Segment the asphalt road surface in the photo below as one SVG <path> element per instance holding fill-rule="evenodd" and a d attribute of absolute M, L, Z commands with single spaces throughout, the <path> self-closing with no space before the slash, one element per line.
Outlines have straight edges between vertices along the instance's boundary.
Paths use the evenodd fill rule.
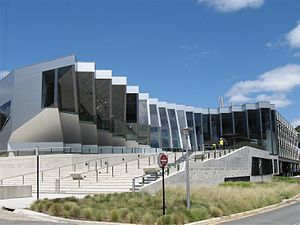
<path fill-rule="evenodd" d="M 274 210 L 264 213 L 258 214 L 253 216 L 247 217 L 243 219 L 235 220 L 228 222 L 224 223 L 220 223 L 220 224 L 225 225 L 265 225 L 270 224 L 291 225 L 300 225 L 300 202 L 297 202 L 297 203 Z"/>

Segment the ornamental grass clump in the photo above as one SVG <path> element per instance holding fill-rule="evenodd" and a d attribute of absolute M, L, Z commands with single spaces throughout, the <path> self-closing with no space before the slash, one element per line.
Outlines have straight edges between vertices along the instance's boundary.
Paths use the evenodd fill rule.
<path fill-rule="evenodd" d="M 45 212 L 51 215 L 61 216 L 66 218 L 113 222 L 120 222 L 140 224 L 183 224 L 241 212 L 263 207 L 268 205 L 277 203 L 285 199 L 300 193 L 300 182 L 288 179 L 280 179 L 276 178 L 271 182 L 249 183 L 251 182 L 230 182 L 212 187 L 195 187 L 191 189 L 191 210 L 186 210 L 186 194 L 184 189 L 180 188 L 174 188 L 166 189 L 166 215 L 162 216 L 162 191 L 153 194 L 140 192 L 136 193 L 102 194 L 92 196 L 88 195 L 82 199 L 78 199 L 74 197 L 70 197 L 62 199 L 56 199 L 50 200 L 46 199 L 37 201 L 31 205 L 31 209 L 40 212 Z"/>

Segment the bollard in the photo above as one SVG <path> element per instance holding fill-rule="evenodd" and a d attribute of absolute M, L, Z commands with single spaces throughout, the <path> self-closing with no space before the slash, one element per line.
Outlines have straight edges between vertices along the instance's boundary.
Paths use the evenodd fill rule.
<path fill-rule="evenodd" d="M 58 168 L 58 178 L 62 177 L 61 176 L 61 168 Z"/>
<path fill-rule="evenodd" d="M 60 180 L 58 179 L 56 179 L 55 184 L 55 192 L 56 194 L 60 194 Z"/>
<path fill-rule="evenodd" d="M 114 167 L 112 165 L 112 177 L 114 177 Z"/>
<path fill-rule="evenodd" d="M 148 158 L 148 164 L 150 167 L 150 155 Z"/>
<path fill-rule="evenodd" d="M 155 164 L 155 155 L 153 155 L 153 164 Z"/>
<path fill-rule="evenodd" d="M 178 163 L 177 165 L 177 171 L 181 170 L 180 169 L 180 165 Z"/>
<path fill-rule="evenodd" d="M 100 160 L 100 166 L 102 169 L 102 157 Z"/>
<path fill-rule="evenodd" d="M 224 150 L 224 155 L 226 155 L 226 150 Z"/>
<path fill-rule="evenodd" d="M 220 153 L 219 151 L 219 157 L 223 156 L 222 155 L 221 151 Z"/>
<path fill-rule="evenodd" d="M 80 188 L 80 177 L 78 180 L 78 188 Z"/>
<path fill-rule="evenodd" d="M 125 172 L 128 173 L 128 166 L 126 161 L 125 166 Z"/>
<path fill-rule="evenodd" d="M 23 174 L 22 179 L 22 185 L 26 184 L 25 183 L 25 179 Z"/>
<path fill-rule="evenodd" d="M 134 194 L 135 190 L 135 178 L 133 178 L 132 181 L 132 191 Z"/>
<path fill-rule="evenodd" d="M 140 162 L 138 158 L 138 169 L 140 169 Z"/>
<path fill-rule="evenodd" d="M 176 155 L 176 151 L 174 157 L 174 163 L 175 163 L 177 159 Z"/>
<path fill-rule="evenodd" d="M 44 176 L 44 173 L 45 172 L 41 171 L 41 177 L 42 183 L 44 179 L 43 180 Z"/>
<path fill-rule="evenodd" d="M 106 162 L 105 161 L 106 165 L 106 173 L 108 173 L 108 163 Z"/>
<path fill-rule="evenodd" d="M 99 174 L 97 169 L 95 170 L 96 172 L 96 182 L 100 181 L 99 180 Z"/>
<path fill-rule="evenodd" d="M 96 160 L 95 162 L 95 170 L 97 170 L 98 169 L 97 162 Z"/>
<path fill-rule="evenodd" d="M 214 160 L 216 157 L 216 152 L 214 152 Z"/>
<path fill-rule="evenodd" d="M 204 154 L 202 154 L 201 159 L 203 162 L 204 160 Z"/>

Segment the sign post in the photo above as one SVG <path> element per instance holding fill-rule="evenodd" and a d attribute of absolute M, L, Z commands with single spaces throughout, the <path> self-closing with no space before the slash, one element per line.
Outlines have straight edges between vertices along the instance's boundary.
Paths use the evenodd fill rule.
<path fill-rule="evenodd" d="M 161 169 L 162 167 L 162 181 L 163 197 L 163 215 L 165 215 L 165 190 L 164 179 L 165 167 L 167 166 L 168 162 L 168 156 L 166 154 L 162 153 L 161 152 L 158 156 L 158 164 Z"/>

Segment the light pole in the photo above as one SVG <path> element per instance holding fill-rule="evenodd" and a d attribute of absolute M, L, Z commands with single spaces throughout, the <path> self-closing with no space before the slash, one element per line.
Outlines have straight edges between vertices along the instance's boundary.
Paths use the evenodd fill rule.
<path fill-rule="evenodd" d="M 37 201 L 39 198 L 39 146 L 37 146 L 36 149 L 37 163 L 37 169 L 36 167 L 37 171 Z"/>
<path fill-rule="evenodd" d="M 190 146 L 189 137 L 189 133 L 190 133 L 192 129 L 190 128 L 184 128 L 183 131 L 185 138 L 186 142 L 186 169 L 185 167 L 186 173 L 185 179 L 186 181 L 186 199 L 187 209 L 190 209 L 190 189 L 189 172 L 189 152 Z"/>

